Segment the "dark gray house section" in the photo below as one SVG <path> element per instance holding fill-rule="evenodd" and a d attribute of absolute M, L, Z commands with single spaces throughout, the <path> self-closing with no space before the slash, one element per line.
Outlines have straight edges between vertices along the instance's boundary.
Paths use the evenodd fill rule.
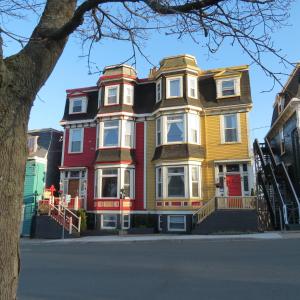
<path fill-rule="evenodd" d="M 62 151 L 63 137 L 63 132 L 50 128 L 34 130 L 28 131 L 28 136 L 37 136 L 37 144 L 34 152 L 29 152 L 29 157 L 38 157 L 45 158 L 47 161 L 45 184 L 46 187 L 50 187 L 53 184 L 58 192 L 59 188 L 60 188 L 59 184 L 60 176 L 59 167 L 61 164 Z"/>

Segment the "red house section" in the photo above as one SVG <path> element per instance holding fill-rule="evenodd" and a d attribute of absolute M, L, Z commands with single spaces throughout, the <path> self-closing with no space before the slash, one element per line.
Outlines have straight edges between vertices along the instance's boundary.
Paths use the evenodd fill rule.
<path fill-rule="evenodd" d="M 64 158 L 63 165 L 65 167 L 86 167 L 88 172 L 87 193 L 87 210 L 94 210 L 93 202 L 94 198 L 94 164 L 96 149 L 96 127 L 86 127 L 84 130 L 83 153 L 68 153 L 69 137 L 69 133 L 70 129 L 66 129 L 65 138 Z"/>

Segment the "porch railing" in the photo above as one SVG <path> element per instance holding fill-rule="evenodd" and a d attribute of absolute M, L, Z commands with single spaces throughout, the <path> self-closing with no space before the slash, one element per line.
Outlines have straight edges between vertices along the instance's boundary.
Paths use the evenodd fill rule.
<path fill-rule="evenodd" d="M 256 197 L 252 196 L 232 196 L 228 197 L 217 197 L 217 208 L 220 209 L 240 209 L 251 210 L 256 209 L 257 205 Z"/>
<path fill-rule="evenodd" d="M 193 214 L 193 217 L 196 223 L 200 223 L 201 222 L 205 219 L 212 213 L 214 212 L 216 208 L 216 204 L 215 197 L 214 197 L 211 199 L 206 203 L 199 209 Z"/>

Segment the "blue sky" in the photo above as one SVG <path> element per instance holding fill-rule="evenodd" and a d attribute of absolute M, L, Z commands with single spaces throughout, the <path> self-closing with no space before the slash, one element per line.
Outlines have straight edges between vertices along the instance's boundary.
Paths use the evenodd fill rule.
<path fill-rule="evenodd" d="M 81 57 L 83 53 L 78 39 L 71 37 L 56 67 L 46 83 L 40 91 L 32 109 L 29 125 L 29 129 L 34 129 L 50 127 L 58 129 L 62 129 L 59 124 L 63 114 L 66 96 L 65 90 L 68 89 L 95 85 L 99 74 L 88 75 L 87 60 Z M 189 39 L 179 40 L 175 37 L 171 37 L 152 33 L 145 44 L 144 51 L 148 56 L 151 62 L 157 66 L 162 57 L 185 53 L 196 56 L 200 68 L 205 69 L 248 64 L 252 61 L 247 55 L 243 54 L 241 49 L 237 46 L 225 45 L 215 54 L 207 55 L 208 51 L 205 47 L 196 44 Z M 257 128 L 269 126 L 272 112 L 272 107 L 276 93 L 280 92 L 280 86 L 276 85 L 272 92 L 261 92 L 270 89 L 273 83 L 271 79 L 267 77 L 258 66 L 252 65 L 250 69 L 250 74 L 253 104 L 253 109 L 250 115 L 250 124 L 252 139 L 256 137 L 261 140 L 269 128 L 255 129 Z M 300 9 L 300 4 L 297 0 L 293 5 L 289 22 L 290 26 L 278 30 L 273 36 L 276 47 L 286 53 L 290 61 L 300 62 L 300 44 L 298 38 L 300 23 L 299 13 Z M 130 45 L 122 42 L 108 41 L 104 40 L 93 49 L 92 61 L 101 69 L 106 66 L 119 63 L 128 57 L 130 50 Z M 151 67 L 145 59 L 138 57 L 137 64 L 137 71 L 140 78 L 146 77 Z M 272 57 L 267 55 L 264 61 L 268 67 L 272 67 L 274 71 L 280 71 L 290 73 L 291 69 L 287 70 Z M 4 53 L 8 55 L 16 51 L 16 45 L 10 42 Z M 22 26 L 24 35 L 29 33 L 33 26 L 31 21 Z"/>

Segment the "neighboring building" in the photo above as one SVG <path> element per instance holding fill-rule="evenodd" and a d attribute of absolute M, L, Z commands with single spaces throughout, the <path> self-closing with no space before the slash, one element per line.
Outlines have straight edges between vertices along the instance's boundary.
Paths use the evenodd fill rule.
<path fill-rule="evenodd" d="M 96 86 L 67 90 L 67 98 L 64 115 L 61 124 L 64 128 L 64 141 L 61 171 L 61 183 L 64 194 L 81 197 L 88 212 L 95 215 L 97 229 L 127 228 L 137 226 L 144 219 L 156 223 L 159 230 L 166 232 L 179 231 L 188 232 L 191 228 L 193 213 L 214 196 L 250 196 L 253 182 L 248 123 L 248 114 L 252 106 L 248 66 L 241 66 L 207 70 L 200 70 L 194 57 L 189 54 L 163 58 L 158 69 L 152 69 L 148 78 L 139 79 L 131 66 L 123 65 L 106 67 Z"/>
<path fill-rule="evenodd" d="M 24 188 L 24 204 L 23 223 L 21 232 L 22 236 L 31 236 L 32 218 L 35 213 L 36 207 L 36 201 L 42 198 L 45 187 L 49 187 L 53 185 L 59 190 L 59 167 L 61 163 L 62 141 L 62 132 L 50 128 L 48 129 L 32 130 L 28 132 L 28 144 L 29 154 L 26 165 Z"/>
<path fill-rule="evenodd" d="M 284 162 L 295 189 L 300 198 L 300 64 L 298 64 L 293 71 L 284 87 L 277 95 L 274 105 L 271 127 L 266 137 L 270 144 L 274 154 L 277 163 Z"/>

